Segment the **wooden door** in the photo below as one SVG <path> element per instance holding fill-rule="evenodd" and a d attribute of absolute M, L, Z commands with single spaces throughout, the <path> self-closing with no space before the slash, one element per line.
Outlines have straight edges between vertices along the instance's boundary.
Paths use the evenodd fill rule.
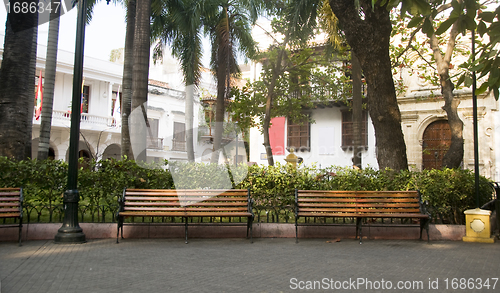
<path fill-rule="evenodd" d="M 423 137 L 423 169 L 442 169 L 442 160 L 444 155 L 447 151 L 451 143 L 451 133 L 448 121 L 444 120 L 440 120 L 432 123 L 428 126 L 424 132 Z"/>

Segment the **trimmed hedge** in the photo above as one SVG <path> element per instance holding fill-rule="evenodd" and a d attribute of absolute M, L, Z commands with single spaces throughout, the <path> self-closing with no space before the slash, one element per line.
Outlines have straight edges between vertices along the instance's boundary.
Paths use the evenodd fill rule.
<path fill-rule="evenodd" d="M 129 160 L 110 160 L 89 163 L 87 168 L 79 169 L 78 188 L 80 192 L 82 204 L 95 206 L 102 205 L 115 205 L 124 188 L 156 188 L 160 189 L 179 188 L 218 188 L 222 187 L 249 188 L 257 205 L 270 207 L 285 206 L 292 206 L 294 202 L 294 189 L 331 190 L 420 190 L 423 200 L 428 201 L 432 217 L 436 223 L 463 224 L 465 219 L 463 211 L 475 207 L 474 174 L 469 170 L 454 169 L 414 171 L 375 170 L 370 168 L 359 170 L 350 168 L 332 167 L 321 169 L 301 165 L 297 170 L 289 165 L 263 166 L 226 166 L 193 163 L 185 164 L 177 163 L 168 165 L 174 173 L 175 183 L 172 174 L 166 167 L 167 161 L 160 165 L 152 165 L 140 166 Z M 0 156 L 0 187 L 24 187 L 25 199 L 26 203 L 31 206 L 42 205 L 48 207 L 52 214 L 52 208 L 62 204 L 62 195 L 65 190 L 68 166 L 65 162 L 48 160 L 44 161 L 30 160 L 16 162 Z M 494 191 L 488 179 L 480 177 L 480 205 L 490 201 Z M 226 173 L 231 180 L 228 185 Z"/>

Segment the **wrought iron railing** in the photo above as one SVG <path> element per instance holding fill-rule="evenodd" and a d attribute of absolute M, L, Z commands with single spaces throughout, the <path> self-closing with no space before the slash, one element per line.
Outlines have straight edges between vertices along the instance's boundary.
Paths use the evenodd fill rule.
<path fill-rule="evenodd" d="M 153 138 L 149 138 L 148 136 L 147 143 L 147 148 L 149 149 L 162 150 L 163 148 L 163 138 L 157 138 L 159 137 Z"/>
<path fill-rule="evenodd" d="M 62 223 L 64 214 L 63 205 L 25 205 L 23 208 L 23 223 Z M 284 206 L 264 206 L 254 205 L 255 223 L 295 223 L 295 207 L 290 205 Z M 119 208 L 118 204 L 114 205 L 79 205 L 79 221 L 82 223 L 116 223 L 116 214 Z M 300 218 L 299 221 L 303 223 L 345 224 L 354 224 L 356 219 L 347 217 L 331 218 L 318 218 Z M 246 218 L 206 218 L 190 219 L 195 222 L 246 222 Z M 182 218 L 165 217 L 152 219 L 152 218 L 145 217 L 135 221 L 144 222 L 155 222 L 178 223 L 184 222 Z M 417 224 L 407 219 L 389 219 L 383 220 L 379 219 L 375 220 L 367 219 L 366 221 L 373 224 L 380 223 L 411 224 Z M 9 219 L 2 219 L 0 223 L 8 223 L 15 220 Z"/>
<path fill-rule="evenodd" d="M 186 141 L 182 141 L 174 139 L 172 141 L 172 150 L 174 151 L 178 151 L 185 152 L 186 150 Z"/>

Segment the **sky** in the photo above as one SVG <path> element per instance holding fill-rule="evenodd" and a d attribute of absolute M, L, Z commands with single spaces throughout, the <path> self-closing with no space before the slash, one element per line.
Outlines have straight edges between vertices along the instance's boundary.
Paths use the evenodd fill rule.
<path fill-rule="evenodd" d="M 126 26 L 125 19 L 126 13 L 125 8 L 118 4 L 110 3 L 108 6 L 104 0 L 96 5 L 91 23 L 85 27 L 85 44 L 84 55 L 104 60 L 109 60 L 111 50 L 124 47 Z M 76 28 L 77 11 L 76 7 L 61 16 L 60 22 L 59 49 L 72 52 L 75 52 Z M 3 47 L 3 40 L 5 33 L 5 25 L 7 12 L 5 6 L 0 7 L 0 35 L 1 47 Z M 48 34 L 48 22 L 38 26 L 38 43 L 46 45 Z"/>

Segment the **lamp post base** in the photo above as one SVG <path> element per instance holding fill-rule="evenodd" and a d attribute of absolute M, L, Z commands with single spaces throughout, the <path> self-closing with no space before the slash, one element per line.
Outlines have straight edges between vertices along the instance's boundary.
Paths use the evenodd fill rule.
<path fill-rule="evenodd" d="M 79 194 L 78 190 L 67 190 L 64 194 L 63 205 L 64 203 L 64 218 L 62 227 L 58 231 L 55 237 L 55 243 L 82 243 L 86 242 L 84 233 L 82 229 L 78 223 L 78 210 Z"/>
<path fill-rule="evenodd" d="M 85 243 L 86 239 L 85 235 L 80 227 L 73 228 L 71 227 L 63 227 L 58 230 L 58 232 L 55 236 L 55 243 L 76 243 L 74 244 L 81 243 Z"/>

